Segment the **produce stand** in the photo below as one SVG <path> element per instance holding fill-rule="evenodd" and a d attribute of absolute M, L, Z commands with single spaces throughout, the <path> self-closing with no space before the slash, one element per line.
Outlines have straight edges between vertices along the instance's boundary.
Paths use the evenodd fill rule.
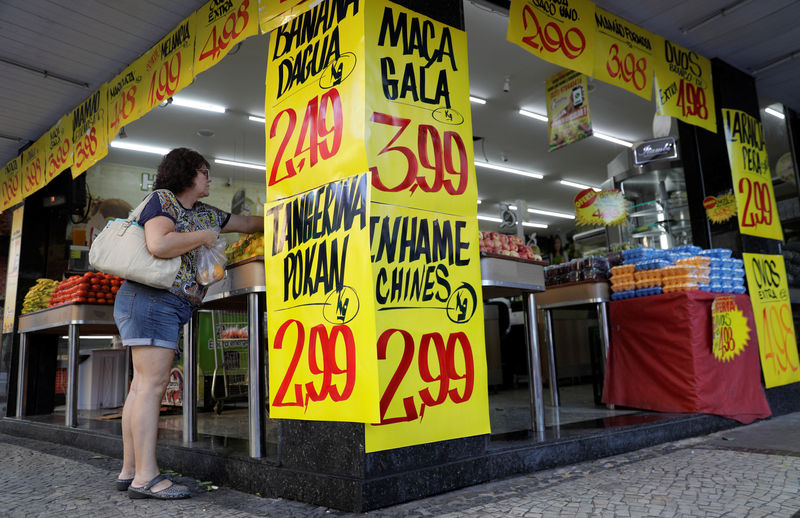
<path fill-rule="evenodd" d="M 544 266 L 548 263 L 485 253 L 481 253 L 481 280 L 484 299 L 522 295 L 526 297 L 526 310 L 525 315 L 528 344 L 528 360 L 529 384 L 531 395 L 531 430 L 543 433 L 545 427 L 542 382 L 536 314 L 536 304 L 534 293 L 545 291 Z"/>
<path fill-rule="evenodd" d="M 71 427 L 77 427 L 78 367 L 79 336 L 117 334 L 117 328 L 113 318 L 113 305 L 105 304 L 83 304 L 71 303 L 44 309 L 19 316 L 18 331 L 20 335 L 19 371 L 17 391 L 16 417 L 23 417 L 26 398 L 28 351 L 28 334 L 68 334 L 68 361 L 67 372 L 65 425 Z"/>

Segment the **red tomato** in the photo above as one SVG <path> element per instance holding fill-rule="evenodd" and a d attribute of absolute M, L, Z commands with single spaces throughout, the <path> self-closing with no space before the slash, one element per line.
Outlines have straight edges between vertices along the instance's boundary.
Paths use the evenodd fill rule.
<path fill-rule="evenodd" d="M 96 303 L 97 301 L 98 300 L 94 297 L 88 297 L 86 301 L 89 303 Z"/>
<path fill-rule="evenodd" d="M 110 290 L 110 286 L 106 285 L 101 285 L 100 288 L 102 292 L 109 292 Z"/>

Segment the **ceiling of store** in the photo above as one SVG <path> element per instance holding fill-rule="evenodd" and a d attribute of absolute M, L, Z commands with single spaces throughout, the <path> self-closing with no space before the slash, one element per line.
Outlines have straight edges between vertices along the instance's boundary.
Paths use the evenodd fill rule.
<path fill-rule="evenodd" d="M 43 134 L 61 117 L 161 38 L 206 0 L 123 0 L 3 0 L 0 9 L 0 164 L 16 156 L 19 147 Z M 498 217 L 502 203 L 524 200 L 529 207 L 569 213 L 576 190 L 559 184 L 561 178 L 595 186 L 606 180 L 606 164 L 626 148 L 594 137 L 548 153 L 546 124 L 517 114 L 520 107 L 545 114 L 544 80 L 561 70 L 506 41 L 507 11 L 502 8 L 503 1 L 478 0 L 465 2 L 466 29 L 469 36 L 470 93 L 488 100 L 486 105 L 472 105 L 476 159 L 542 173 L 546 178 L 538 180 L 477 168 L 481 214 Z M 172 105 L 156 109 L 126 128 L 128 141 L 165 147 L 188 145 L 208 156 L 257 163 L 264 163 L 264 127 L 247 119 L 248 114 L 262 115 L 267 37 L 261 36 L 247 39 L 236 53 L 202 74 L 180 96 L 228 106 L 227 114 L 200 112 Z M 800 48 L 800 2 L 793 0 L 725 1 L 649 1 L 597 0 L 597 5 L 709 57 L 718 57 L 750 73 Z M 650 138 L 655 105 L 613 86 L 591 80 L 589 98 L 594 130 L 632 141 Z M 760 93 L 800 111 L 800 61 L 788 61 L 756 75 Z M 149 168 L 156 167 L 158 156 L 111 149 L 108 161 Z M 263 172 L 226 166 L 214 165 L 215 178 L 263 178 Z M 528 220 L 550 225 L 544 234 L 569 230 L 574 226 L 570 220 L 531 214 Z M 695 25 L 713 14 L 741 3 L 740 7 L 685 34 L 680 29 Z M 200 130 L 212 130 L 213 136 L 198 136 Z M 88 86 L 75 85 L 54 76 L 70 79 Z M 48 76 L 19 66 L 48 71 Z M 508 76 L 510 89 L 503 91 Z"/>

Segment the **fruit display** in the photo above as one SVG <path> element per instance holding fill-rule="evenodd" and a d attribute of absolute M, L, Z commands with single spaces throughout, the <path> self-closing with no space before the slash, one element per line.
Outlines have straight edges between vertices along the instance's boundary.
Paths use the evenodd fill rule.
<path fill-rule="evenodd" d="M 22 314 L 33 312 L 49 307 L 52 295 L 59 285 L 59 281 L 45 278 L 41 278 L 37 280 L 35 285 L 29 289 L 24 298 L 22 310 Z"/>
<path fill-rule="evenodd" d="M 264 255 L 264 237 L 263 233 L 256 233 L 252 234 L 247 234 L 226 248 L 225 252 L 229 265 L 253 257 Z"/>
<path fill-rule="evenodd" d="M 533 247 L 525 245 L 522 237 L 491 232 L 481 231 L 479 244 L 481 253 L 495 254 L 524 259 L 540 261 L 542 260 L 538 247 Z"/>
<path fill-rule="evenodd" d="M 61 282 L 49 302 L 49 308 L 70 303 L 113 304 L 116 294 L 124 280 L 116 276 L 100 272 L 88 272 L 82 275 L 74 275 Z"/>

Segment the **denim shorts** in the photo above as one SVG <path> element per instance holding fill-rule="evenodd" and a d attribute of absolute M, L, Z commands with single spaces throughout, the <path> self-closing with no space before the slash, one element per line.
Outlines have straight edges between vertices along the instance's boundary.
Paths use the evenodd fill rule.
<path fill-rule="evenodd" d="M 130 281 L 125 281 L 117 293 L 114 306 L 114 318 L 124 346 L 150 345 L 178 350 L 178 340 L 180 329 L 189 321 L 195 308 L 190 302 L 166 290 L 154 288 Z"/>

